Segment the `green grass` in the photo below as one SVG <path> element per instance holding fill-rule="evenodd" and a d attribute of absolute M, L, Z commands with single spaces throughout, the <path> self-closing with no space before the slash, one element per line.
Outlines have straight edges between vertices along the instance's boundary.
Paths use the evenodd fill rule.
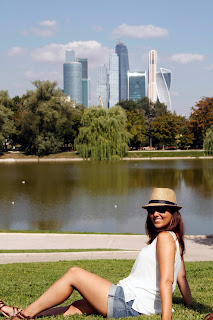
<path fill-rule="evenodd" d="M 128 152 L 128 157 L 133 158 L 146 158 L 165 157 L 172 157 L 170 158 L 177 157 L 198 157 L 205 156 L 205 152 L 202 150 L 194 150 L 168 151 L 158 150 L 160 151 L 134 151 Z"/>
<path fill-rule="evenodd" d="M 196 157 L 205 156 L 205 151 L 203 150 L 159 150 L 155 151 L 141 150 L 137 150 L 135 151 L 129 151 L 127 157 L 130 158 L 145 158 L 166 157 Z M 42 157 L 39 159 L 62 159 L 60 158 L 67 159 L 79 159 L 80 157 L 78 153 L 71 151 L 73 152 L 63 152 L 55 154 L 51 154 L 47 156 Z M 35 160 L 40 158 L 34 155 L 24 155 L 26 154 L 19 152 L 21 153 L 0 153 L 0 159 L 8 159 L 12 158 L 17 159 L 29 159 Z"/>
<path fill-rule="evenodd" d="M 47 249 L 39 250 L 34 249 L 30 250 L 0 250 L 0 253 L 47 253 L 64 252 L 83 252 L 100 251 L 124 251 L 121 249 L 110 249 L 99 248 L 95 249 Z M 130 250 L 124 250 L 126 251 L 130 251 Z"/>
<path fill-rule="evenodd" d="M 0 270 L 1 298 L 8 304 L 21 307 L 25 307 L 35 299 L 57 279 L 63 275 L 71 266 L 75 265 L 97 274 L 115 283 L 128 275 L 134 262 L 133 260 L 95 260 L 91 261 L 83 261 L 67 262 L 63 261 L 59 262 L 39 263 L 10 264 L 4 265 L 0 265 Z M 173 320 L 196 320 L 201 320 L 205 315 L 213 310 L 213 262 L 191 262 L 186 264 L 187 275 L 194 301 L 193 307 L 188 308 L 184 306 L 179 290 L 176 289 L 173 300 L 173 308 L 176 310 L 172 317 Z M 64 305 L 69 304 L 74 300 L 79 299 L 80 296 L 75 290 L 73 294 Z M 159 314 L 154 316 L 145 316 L 139 317 L 145 319 L 162 319 Z M 102 319 L 102 316 L 88 316 L 87 320 L 98 319 Z M 72 319 L 82 319 L 82 316 L 72 316 Z M 58 320 L 64 319 L 63 316 L 56 316 Z"/>
<path fill-rule="evenodd" d="M 62 234 L 89 234 L 106 235 L 139 235 L 141 234 L 125 233 L 115 233 L 97 232 L 82 232 L 70 231 L 66 231 L 48 230 L 19 230 L 13 229 L 15 230 L 9 229 L 2 229 L 1 228 L 0 233 L 45 233 Z"/>

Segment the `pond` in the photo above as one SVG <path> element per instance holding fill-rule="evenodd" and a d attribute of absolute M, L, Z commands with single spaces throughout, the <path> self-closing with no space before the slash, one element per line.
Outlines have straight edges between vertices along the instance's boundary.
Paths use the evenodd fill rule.
<path fill-rule="evenodd" d="M 41 230 L 87 232 L 128 233 L 145 234 L 146 211 L 140 207 L 148 203 L 151 191 L 155 187 L 168 187 L 175 190 L 178 203 L 183 207 L 181 211 L 185 225 L 186 234 L 201 234 L 208 235 L 213 234 L 213 159 L 201 159 L 174 160 L 131 160 L 107 162 L 78 161 L 66 162 L 15 163 L 11 164 L 5 163 L 0 164 L 0 207 L 1 229 L 20 230 Z"/>

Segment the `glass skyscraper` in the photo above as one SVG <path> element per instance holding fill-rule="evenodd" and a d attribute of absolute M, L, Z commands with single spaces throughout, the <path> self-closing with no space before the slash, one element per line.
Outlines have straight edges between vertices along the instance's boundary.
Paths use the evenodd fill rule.
<path fill-rule="evenodd" d="M 89 90 L 88 73 L 88 59 L 84 58 L 78 58 L 77 61 L 82 64 L 82 97 L 83 105 L 86 107 L 88 107 L 89 94 Z"/>
<path fill-rule="evenodd" d="M 108 104 L 107 89 L 107 69 L 105 65 L 103 64 L 99 66 L 97 72 L 97 102 L 99 106 L 101 99 L 105 108 L 108 108 Z"/>
<path fill-rule="evenodd" d="M 119 99 L 119 59 L 117 54 L 115 53 L 114 53 L 110 55 L 109 66 L 109 108 L 113 107 L 114 106 L 118 103 Z"/>
<path fill-rule="evenodd" d="M 75 101 L 75 103 L 81 104 L 83 103 L 82 92 L 82 64 L 78 62 L 73 62 L 73 52 L 72 54 L 70 50 L 66 52 L 66 63 L 63 64 L 63 71 L 64 89 L 64 93 L 68 95 L 69 96 L 71 100 Z"/>
<path fill-rule="evenodd" d="M 141 72 L 137 72 L 137 71 L 134 72 L 128 71 L 127 75 L 128 77 L 128 99 L 136 102 L 141 98 L 145 97 L 146 95 L 146 73 L 145 71 Z"/>
<path fill-rule="evenodd" d="M 119 58 L 119 100 L 127 100 L 128 98 L 128 84 L 127 73 L 129 70 L 129 65 L 128 50 L 126 46 L 123 42 L 119 41 L 116 46 L 115 48 L 115 52 L 116 52 Z"/>
<path fill-rule="evenodd" d="M 171 76 L 171 71 L 168 70 L 163 68 L 160 68 L 160 72 L 157 72 L 156 74 L 157 92 L 158 100 L 166 105 L 169 111 L 172 111 L 171 101 L 170 94 Z"/>
<path fill-rule="evenodd" d="M 156 80 L 156 76 L 157 58 L 157 53 L 155 50 L 151 50 L 149 53 L 149 63 L 148 80 L 148 97 L 154 104 L 157 100 L 157 95 Z"/>

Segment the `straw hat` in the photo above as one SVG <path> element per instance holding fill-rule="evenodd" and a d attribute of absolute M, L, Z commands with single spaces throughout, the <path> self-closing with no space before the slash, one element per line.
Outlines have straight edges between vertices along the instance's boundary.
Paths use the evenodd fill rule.
<path fill-rule="evenodd" d="M 172 189 L 166 188 L 154 188 L 151 194 L 149 203 L 146 205 L 141 207 L 145 209 L 148 207 L 153 206 L 163 206 L 176 207 L 178 210 L 182 208 L 182 207 L 177 205 L 176 197 L 175 193 Z"/>

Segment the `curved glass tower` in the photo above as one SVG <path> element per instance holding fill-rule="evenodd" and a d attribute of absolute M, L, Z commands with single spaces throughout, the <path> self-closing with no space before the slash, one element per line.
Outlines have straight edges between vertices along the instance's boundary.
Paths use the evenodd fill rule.
<path fill-rule="evenodd" d="M 170 94 L 171 76 L 171 71 L 168 70 L 163 68 L 160 68 L 160 72 L 158 72 L 157 71 L 156 76 L 157 92 L 158 98 L 160 102 L 165 104 L 170 112 L 171 111 L 172 111 L 171 101 Z"/>
<path fill-rule="evenodd" d="M 77 103 L 81 104 L 83 103 L 82 90 L 82 64 L 78 62 L 70 62 L 68 63 L 64 63 L 63 67 L 64 89 L 64 93 L 71 97 L 69 98 Z"/>
<path fill-rule="evenodd" d="M 129 70 L 129 65 L 128 50 L 126 46 L 122 41 L 118 42 L 115 48 L 115 52 L 116 52 L 119 58 L 119 100 L 127 100 L 128 98 L 128 82 L 127 73 Z"/>

